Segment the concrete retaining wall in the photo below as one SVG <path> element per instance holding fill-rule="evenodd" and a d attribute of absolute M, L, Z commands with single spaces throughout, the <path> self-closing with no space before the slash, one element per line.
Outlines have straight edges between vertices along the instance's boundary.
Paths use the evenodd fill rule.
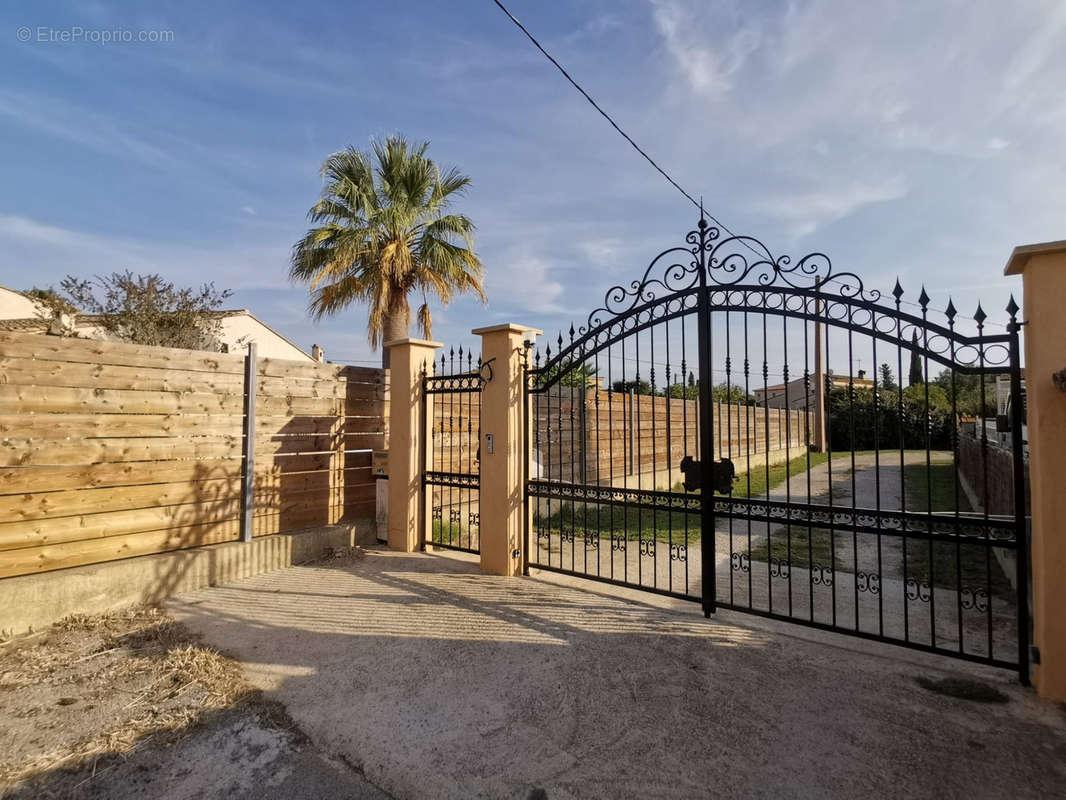
<path fill-rule="evenodd" d="M 376 533 L 373 517 L 354 522 L 256 538 L 250 543 L 232 542 L 0 580 L 0 634 L 7 636 L 40 629 L 74 613 L 101 613 L 140 603 L 157 603 L 176 593 L 228 582 L 314 560 L 322 556 L 326 548 L 375 543 Z"/>

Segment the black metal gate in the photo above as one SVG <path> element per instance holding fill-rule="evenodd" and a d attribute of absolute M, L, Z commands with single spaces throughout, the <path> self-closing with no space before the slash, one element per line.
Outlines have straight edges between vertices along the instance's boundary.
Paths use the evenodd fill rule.
<path fill-rule="evenodd" d="M 480 553 L 480 531 L 479 490 L 480 484 L 479 457 L 482 363 L 460 347 L 457 355 L 454 349 L 434 364 L 433 375 L 426 369 L 422 377 L 424 395 L 423 414 L 432 416 L 432 420 L 424 420 L 423 429 L 429 427 L 423 486 L 424 506 L 430 515 L 431 527 L 428 543 L 434 546 L 474 553 Z"/>
<path fill-rule="evenodd" d="M 706 615 L 722 607 L 1017 670 L 1028 680 L 1028 568 L 1018 307 L 1010 300 L 1007 325 L 993 333 L 980 305 L 972 318 L 959 315 L 950 299 L 944 311 L 934 311 L 924 289 L 912 304 L 897 283 L 890 299 L 865 286 L 855 274 L 835 272 L 827 256 L 815 252 L 794 263 L 750 237 L 725 236 L 702 220 L 683 245 L 658 254 L 638 281 L 612 288 L 584 325 L 550 341 L 528 370 L 526 407 L 532 415 L 527 490 L 534 517 L 527 548 L 531 565 L 701 602 Z"/>

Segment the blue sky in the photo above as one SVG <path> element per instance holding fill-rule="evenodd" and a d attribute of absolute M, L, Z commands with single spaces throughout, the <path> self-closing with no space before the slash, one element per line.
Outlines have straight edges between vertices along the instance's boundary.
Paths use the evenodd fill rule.
<path fill-rule="evenodd" d="M 372 360 L 360 307 L 316 325 L 306 315 L 306 291 L 286 280 L 288 253 L 319 190 L 318 166 L 329 152 L 398 131 L 431 142 L 431 156 L 465 170 L 475 182 L 461 207 L 478 225 L 477 247 L 487 269 L 488 307 L 467 299 L 435 312 L 434 336 L 452 344 L 470 340 L 471 327 L 508 320 L 554 330 L 584 318 L 611 285 L 638 276 L 654 253 L 680 242 L 696 220 L 692 207 L 629 149 L 488 0 L 382 3 L 351 1 L 308 5 L 287 2 L 10 2 L 0 8 L 0 283 L 16 288 L 57 283 L 64 274 L 154 270 L 185 285 L 210 280 L 235 291 L 229 305 L 247 308 L 307 349 L 316 341 L 336 360 Z M 858 272 L 869 285 L 890 289 L 897 274 L 913 299 L 923 283 L 940 308 L 950 295 L 965 314 L 981 299 L 995 320 L 1017 282 L 1000 274 L 1015 244 L 1066 238 L 1066 102 L 1066 5 L 1058 0 L 1018 0 L 1007 14 L 999 2 L 916 2 L 639 0 L 510 0 L 511 9 L 654 156 L 733 230 L 756 235 L 777 253 L 827 252 L 837 269 Z M 74 28 L 172 31 L 172 42 L 36 42 L 37 30 Z M 34 31 L 30 42 L 17 41 L 20 25 Z"/>

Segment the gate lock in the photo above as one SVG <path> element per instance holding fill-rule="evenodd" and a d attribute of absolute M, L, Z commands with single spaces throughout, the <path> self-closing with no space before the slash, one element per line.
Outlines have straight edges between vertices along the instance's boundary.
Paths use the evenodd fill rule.
<path fill-rule="evenodd" d="M 733 462 L 726 457 L 717 462 L 712 462 L 712 489 L 719 494 L 727 494 L 731 493 L 733 485 L 737 479 Z M 696 491 L 702 487 L 702 463 L 689 456 L 685 456 L 680 463 L 680 469 L 684 476 L 683 486 L 686 491 Z"/>

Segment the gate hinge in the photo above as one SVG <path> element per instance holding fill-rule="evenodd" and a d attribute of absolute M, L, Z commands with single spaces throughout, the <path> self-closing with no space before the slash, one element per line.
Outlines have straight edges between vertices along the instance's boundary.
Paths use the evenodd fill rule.
<path fill-rule="evenodd" d="M 1031 664 L 1036 665 L 1040 665 L 1040 650 L 1038 646 L 1034 645 L 1030 645 L 1030 660 Z"/>

